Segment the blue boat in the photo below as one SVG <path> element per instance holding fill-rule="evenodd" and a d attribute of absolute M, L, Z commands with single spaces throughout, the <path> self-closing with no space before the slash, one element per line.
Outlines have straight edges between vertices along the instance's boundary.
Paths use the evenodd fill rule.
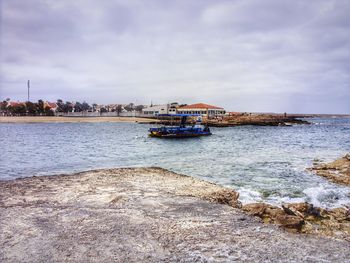
<path fill-rule="evenodd" d="M 151 137 L 166 138 L 186 138 L 191 137 L 208 136 L 212 134 L 208 126 L 202 125 L 201 120 L 201 115 L 195 114 L 159 114 L 158 117 L 180 117 L 181 121 L 180 126 L 165 126 L 154 128 L 149 129 L 150 135 Z M 186 126 L 186 121 L 188 117 L 198 117 L 195 125 L 190 126 Z"/>

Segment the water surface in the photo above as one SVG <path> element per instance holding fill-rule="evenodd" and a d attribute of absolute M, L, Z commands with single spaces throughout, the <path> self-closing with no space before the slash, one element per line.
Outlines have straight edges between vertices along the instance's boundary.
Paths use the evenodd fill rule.
<path fill-rule="evenodd" d="M 313 119 L 314 125 L 304 125 L 289 127 L 268 127 L 248 126 L 225 128 L 212 128 L 213 135 L 209 137 L 195 138 L 179 140 L 167 140 L 147 137 L 147 131 L 150 125 L 131 123 L 50 123 L 16 124 L 0 124 L 1 144 L 0 179 L 10 179 L 27 176 L 66 173 L 98 168 L 148 166 L 157 166 L 200 178 L 231 187 L 239 191 L 243 202 L 265 201 L 271 203 L 307 201 L 323 207 L 336 207 L 350 202 L 350 188 L 334 184 L 305 170 L 315 158 L 328 161 L 338 158 L 350 151 L 350 119 Z"/>

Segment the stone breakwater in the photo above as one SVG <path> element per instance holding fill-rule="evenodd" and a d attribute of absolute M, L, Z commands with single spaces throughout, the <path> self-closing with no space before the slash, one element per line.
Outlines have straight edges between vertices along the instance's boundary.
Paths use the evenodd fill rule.
<path fill-rule="evenodd" d="M 321 163 L 317 160 L 314 161 L 314 167 L 308 169 L 314 172 L 318 175 L 326 178 L 335 183 L 343 184 L 346 185 L 350 185 L 350 154 L 346 154 L 345 156 L 334 161 L 329 163 Z"/>
<path fill-rule="evenodd" d="M 344 239 L 316 235 L 303 235 L 291 233 L 273 224 L 263 224 L 260 218 L 249 215 L 240 209 L 237 192 L 211 183 L 158 168 L 125 168 L 88 171 L 69 175 L 34 177 L 0 182 L 0 262 L 231 262 L 235 261 L 248 262 L 317 262 L 346 262 L 350 257 L 349 242 Z M 293 207 L 287 207 L 294 213 Z"/>

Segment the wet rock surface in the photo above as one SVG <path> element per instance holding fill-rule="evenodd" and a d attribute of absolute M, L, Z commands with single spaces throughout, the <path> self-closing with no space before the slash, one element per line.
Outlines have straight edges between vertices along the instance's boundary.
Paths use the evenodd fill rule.
<path fill-rule="evenodd" d="M 231 190 L 190 177 L 177 174 L 158 168 L 127 168 L 89 171 L 70 175 L 35 177 L 0 182 L 0 262 L 231 262 L 235 261 L 246 262 L 345 262 L 350 259 L 349 241 L 320 236 L 301 235 L 290 233 L 272 224 L 263 224 L 259 218 L 250 216 L 238 208 L 240 204 L 237 200 L 238 194 Z M 254 208 L 254 214 L 263 215 L 267 212 L 279 216 L 280 222 L 287 220 L 287 225 L 294 226 L 300 224 L 294 217 L 270 206 Z M 342 211 L 333 211 L 346 217 Z M 302 208 L 295 208 L 303 214 Z"/>
<path fill-rule="evenodd" d="M 292 117 L 277 116 L 267 115 L 266 114 L 260 115 L 246 115 L 242 115 L 226 117 L 221 121 L 219 120 L 208 120 L 208 126 L 219 127 L 244 126 L 244 125 L 265 126 L 288 126 L 300 124 L 310 124 L 310 122 Z"/>
<path fill-rule="evenodd" d="M 346 185 L 350 185 L 350 154 L 346 154 L 345 156 L 330 163 L 322 163 L 318 160 L 317 159 L 314 163 L 314 167 L 308 169 L 314 172 L 318 175 L 326 178 L 335 183 L 343 184 Z"/>
<path fill-rule="evenodd" d="M 247 212 L 248 214 L 259 217 L 266 223 L 270 223 L 279 225 L 291 232 L 314 234 L 322 236 L 328 236 L 340 238 L 350 241 L 350 211 L 347 207 L 341 208 L 337 208 L 329 210 L 316 207 L 308 203 L 294 203 L 282 205 L 282 208 L 262 203 L 255 203 L 251 204 L 243 205 L 243 210 Z"/>
<path fill-rule="evenodd" d="M 203 123 L 211 127 L 223 127 L 244 126 L 248 125 L 261 126 L 290 126 L 300 124 L 312 124 L 305 120 L 299 119 L 295 117 L 287 117 L 280 115 L 275 116 L 266 114 L 255 114 L 251 115 L 247 114 L 240 114 L 235 116 L 225 116 L 221 118 L 214 119 L 210 119 L 204 118 Z M 169 118 L 163 118 L 158 122 L 165 125 L 172 125 L 180 121 L 169 120 Z M 186 122 L 189 124 L 196 124 L 196 118 L 191 118 Z"/>

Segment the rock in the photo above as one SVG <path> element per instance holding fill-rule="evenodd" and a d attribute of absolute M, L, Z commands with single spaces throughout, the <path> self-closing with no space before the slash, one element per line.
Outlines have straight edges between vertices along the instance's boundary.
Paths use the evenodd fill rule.
<path fill-rule="evenodd" d="M 228 206 L 236 203 L 238 196 L 234 191 L 205 181 L 178 174 L 159 168 L 122 168 L 88 171 L 74 174 L 36 177 L 5 181 L 0 181 L 0 262 L 111 262 L 232 262 L 236 261 L 253 262 L 311 262 L 346 262 L 350 258 L 349 243 L 341 237 L 350 241 L 349 222 L 346 209 L 332 210 L 326 217 L 311 223 L 286 213 L 282 208 L 260 203 L 247 205 L 243 207 L 246 212 Z M 248 211 L 266 218 L 271 223 L 278 224 L 289 231 L 333 236 L 331 238 L 325 237 L 292 235 L 268 225 L 264 225 L 247 215 Z M 302 213 L 310 208 L 309 204 L 287 204 L 284 206 Z M 227 204 L 222 205 L 215 202 Z"/>
<path fill-rule="evenodd" d="M 332 182 L 346 185 L 350 185 L 350 154 L 346 154 L 345 156 L 341 158 L 330 163 L 324 164 L 314 163 L 314 167 L 307 169 L 313 171 L 318 175 L 326 178 L 332 181 Z"/>
<path fill-rule="evenodd" d="M 349 161 L 350 161 L 350 154 L 347 154 L 343 157 L 346 159 Z"/>
<path fill-rule="evenodd" d="M 321 208 L 314 207 L 313 205 L 306 202 L 302 203 L 299 203 L 283 204 L 282 207 L 286 212 L 288 214 L 295 215 L 299 216 L 303 218 L 310 217 L 321 217 Z"/>
<path fill-rule="evenodd" d="M 350 209 L 344 208 L 337 208 L 333 209 L 328 212 L 330 216 L 332 216 L 334 220 L 336 220 L 340 222 L 347 220 L 350 221 Z"/>
<path fill-rule="evenodd" d="M 294 230 L 298 232 L 300 232 L 302 229 L 303 224 L 304 226 L 304 220 L 298 216 L 286 215 L 279 215 L 274 219 L 276 223 L 288 229 L 289 230 Z"/>
<path fill-rule="evenodd" d="M 232 206 L 232 207 L 241 208 L 241 204 L 239 200 L 238 202 L 239 194 L 240 193 L 233 191 L 235 190 L 227 189 L 223 189 L 219 191 L 218 191 L 202 196 L 203 198 L 204 199 L 209 201 L 218 203 L 222 204 L 226 204 Z"/>
<path fill-rule="evenodd" d="M 268 204 L 260 203 L 254 203 L 252 204 L 248 204 L 243 206 L 243 210 L 247 212 L 248 214 L 256 216 L 262 218 L 265 223 L 272 223 L 277 224 L 289 229 L 293 229 L 297 231 L 300 231 L 303 223 L 303 218 L 302 218 L 298 216 L 288 215 L 283 209 Z"/>
<path fill-rule="evenodd" d="M 256 203 L 244 205 L 242 209 L 249 214 L 259 217 L 263 220 L 264 223 L 270 223 L 279 225 L 291 232 L 298 232 L 328 236 L 341 236 L 350 239 L 350 210 L 347 208 L 337 208 L 330 210 L 314 207 L 312 204 L 306 203 L 297 203 L 283 204 L 281 208 L 267 204 L 261 203 Z"/>
<path fill-rule="evenodd" d="M 273 206 L 263 203 L 253 203 L 245 205 L 241 208 L 245 211 L 249 213 L 248 214 L 261 217 L 263 216 L 267 207 L 271 207 Z"/>
<path fill-rule="evenodd" d="M 204 121 L 207 125 L 217 127 L 225 127 L 243 125 L 269 126 L 290 126 L 294 124 L 311 124 L 304 120 L 297 119 L 296 117 L 290 116 L 292 117 L 277 116 L 265 114 L 258 114 L 250 115 L 240 114 L 242 115 L 227 116 L 222 120 L 212 119 Z"/>

